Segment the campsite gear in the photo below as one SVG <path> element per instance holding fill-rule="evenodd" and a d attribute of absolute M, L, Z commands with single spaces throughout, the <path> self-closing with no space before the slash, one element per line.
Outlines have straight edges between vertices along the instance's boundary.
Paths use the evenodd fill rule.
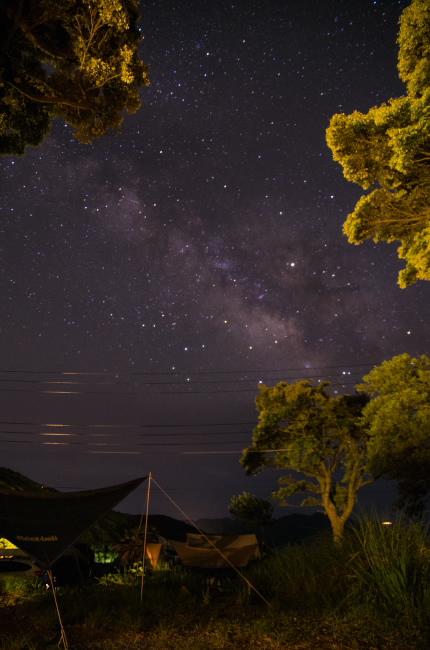
<path fill-rule="evenodd" d="M 182 563 L 186 566 L 204 568 L 242 568 L 247 566 L 251 560 L 260 558 L 260 552 L 258 540 L 255 534 L 239 535 L 233 536 L 195 534 L 187 533 L 186 543 L 173 541 L 170 542 L 173 547 L 178 554 Z"/>
<path fill-rule="evenodd" d="M 41 575 L 41 570 L 34 558 L 27 553 L 18 548 L 9 548 L 5 549 L 0 549 L 0 579 L 6 577 L 32 577 Z"/>
<path fill-rule="evenodd" d="M 81 536 L 109 511 L 142 483 L 147 477 L 143 477 L 123 484 L 105 488 L 78 492 L 24 492 L 12 490 L 0 490 L 0 527 L 1 535 L 36 559 L 42 569 L 49 569 Z"/>
<path fill-rule="evenodd" d="M 65 493 L 57 492 L 24 492 L 12 490 L 0 490 L 0 534 L 16 546 L 29 553 L 48 574 L 48 587 L 54 585 L 54 577 L 51 569 L 53 565 L 85 532 L 146 479 L 146 477 L 111 487 L 86 491 Z M 61 638 L 58 645 L 63 644 L 64 650 L 68 650 L 68 643 L 61 617 L 55 586 L 52 590 L 61 631 Z"/>

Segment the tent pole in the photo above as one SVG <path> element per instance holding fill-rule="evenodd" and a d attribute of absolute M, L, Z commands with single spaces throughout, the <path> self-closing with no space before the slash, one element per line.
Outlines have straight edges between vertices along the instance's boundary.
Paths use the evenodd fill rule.
<path fill-rule="evenodd" d="M 142 564 L 142 569 L 141 590 L 140 599 L 142 604 L 143 600 L 144 579 L 145 573 L 146 550 L 147 548 L 147 536 L 148 524 L 149 510 L 151 490 L 151 486 L 152 472 L 149 473 L 148 484 L 147 496 L 146 511 L 145 525 L 144 534 L 143 555 Z"/>
<path fill-rule="evenodd" d="M 50 581 L 51 587 L 53 594 L 61 630 L 61 637 L 58 645 L 63 644 L 65 650 L 68 650 L 68 644 L 66 635 L 64 627 L 62 621 L 61 614 L 59 608 L 58 601 L 56 593 L 56 588 L 54 582 L 54 578 L 51 570 L 49 568 L 48 572 L 48 576 Z"/>

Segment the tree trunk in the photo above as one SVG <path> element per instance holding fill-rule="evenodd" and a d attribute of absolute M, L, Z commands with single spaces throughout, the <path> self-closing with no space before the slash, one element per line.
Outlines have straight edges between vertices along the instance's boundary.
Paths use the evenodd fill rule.
<path fill-rule="evenodd" d="M 331 524 L 333 535 L 334 542 L 339 544 L 341 541 L 343 536 L 344 528 L 348 515 L 343 514 L 339 516 L 337 509 L 335 505 L 331 499 L 327 489 L 322 495 L 322 503 Z"/>
<path fill-rule="evenodd" d="M 327 512 L 332 528 L 333 535 L 333 539 L 336 544 L 340 544 L 342 540 L 343 536 L 344 529 L 345 523 L 345 519 L 336 514 L 331 514 Z"/>

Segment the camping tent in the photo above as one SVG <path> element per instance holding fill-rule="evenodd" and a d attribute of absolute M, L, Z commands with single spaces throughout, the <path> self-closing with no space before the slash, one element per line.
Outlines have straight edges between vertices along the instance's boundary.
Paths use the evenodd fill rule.
<path fill-rule="evenodd" d="M 146 554 L 150 561 L 152 568 L 156 568 L 158 564 L 163 546 L 161 543 L 148 543 L 146 546 Z"/>
<path fill-rule="evenodd" d="M 194 534 L 188 533 L 186 542 L 181 542 L 171 541 L 170 543 L 178 554 L 181 561 L 185 566 L 204 568 L 226 568 L 232 566 L 236 568 L 246 567 L 251 560 L 259 558 L 260 554 L 258 541 L 255 534 L 229 536 Z"/>
<path fill-rule="evenodd" d="M 93 525 L 146 479 L 145 477 L 125 483 L 105 488 L 86 491 L 64 493 L 60 492 L 30 492 L 11 490 L 0 490 L 0 536 L 4 537 L 21 549 L 27 552 L 38 561 L 42 569 L 48 569 Z"/>

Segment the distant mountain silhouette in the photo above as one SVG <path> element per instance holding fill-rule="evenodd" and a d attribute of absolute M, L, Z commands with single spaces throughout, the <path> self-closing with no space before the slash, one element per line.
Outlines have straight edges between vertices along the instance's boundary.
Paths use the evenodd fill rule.
<path fill-rule="evenodd" d="M 146 524 L 141 515 L 131 515 L 115 511 L 111 511 L 89 530 L 80 541 L 83 541 L 89 544 L 98 544 L 116 542 L 127 535 L 132 529 L 138 529 L 140 525 Z M 158 535 L 164 538 L 175 541 L 185 541 L 187 533 L 195 533 L 196 529 L 187 523 L 167 516 L 154 514 L 148 516 L 148 524 L 149 530 L 153 530 Z"/>
<path fill-rule="evenodd" d="M 40 484 L 17 472 L 7 468 L 0 467 L 0 489 L 5 489 L 21 491 L 36 492 L 46 491 L 53 492 L 58 492 L 53 488 L 49 488 L 44 485 Z"/>
<path fill-rule="evenodd" d="M 230 518 L 216 519 L 201 519 L 196 522 L 198 526 L 208 534 L 218 534 L 231 535 L 244 534 L 254 532 L 261 540 L 262 532 L 264 532 L 264 541 L 268 546 L 277 547 L 305 540 L 316 535 L 327 531 L 331 531 L 330 523 L 326 515 L 322 513 L 316 513 L 309 515 L 296 513 L 279 518 L 270 526 L 264 528 L 264 531 L 259 527 L 255 528 L 246 526 L 238 521 Z"/>

